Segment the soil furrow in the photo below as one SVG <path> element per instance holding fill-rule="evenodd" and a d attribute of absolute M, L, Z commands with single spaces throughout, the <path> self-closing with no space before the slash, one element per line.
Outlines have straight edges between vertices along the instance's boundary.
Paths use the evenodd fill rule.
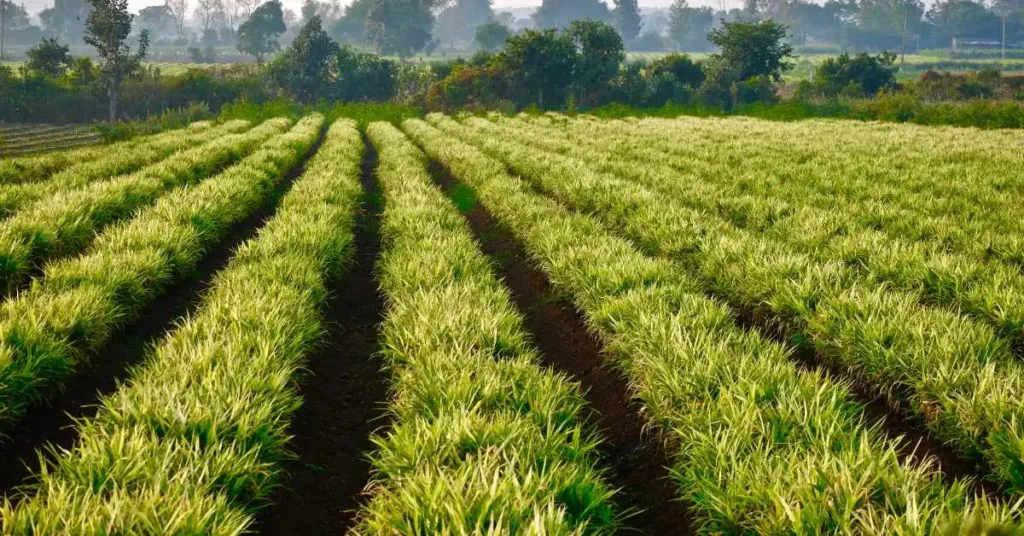
<path fill-rule="evenodd" d="M 296 458 L 285 464 L 286 479 L 270 499 L 271 505 L 259 514 L 257 529 L 267 535 L 321 534 L 341 534 L 353 525 L 370 473 L 370 465 L 366 454 L 373 446 L 370 438 L 374 431 L 385 424 L 388 383 L 380 361 L 374 357 L 378 347 L 378 327 L 383 318 L 384 302 L 374 278 L 374 265 L 380 253 L 379 221 L 381 206 L 374 174 L 377 154 L 368 141 L 361 172 L 366 202 L 356 222 L 353 261 L 342 277 L 331 285 L 331 295 L 324 313 L 327 332 L 324 342 L 310 358 L 300 384 L 303 405 L 293 417 L 289 431 L 294 435 L 291 445 Z"/>
<path fill-rule="evenodd" d="M 579 382 L 585 391 L 584 395 L 591 411 L 587 420 L 596 426 L 603 441 L 601 447 L 611 484 L 620 489 L 617 499 L 620 506 L 632 516 L 625 522 L 629 529 L 645 534 L 686 534 L 693 533 L 689 514 L 670 478 L 667 450 L 655 433 L 646 431 L 644 421 L 623 377 L 607 364 L 599 341 L 586 327 L 584 318 L 572 305 L 555 294 L 547 278 L 534 264 L 516 238 L 498 224 L 485 208 L 473 201 L 471 190 L 457 181 L 438 162 L 431 162 L 430 171 L 435 180 L 462 210 L 484 253 L 490 257 L 522 314 L 545 364 Z"/>

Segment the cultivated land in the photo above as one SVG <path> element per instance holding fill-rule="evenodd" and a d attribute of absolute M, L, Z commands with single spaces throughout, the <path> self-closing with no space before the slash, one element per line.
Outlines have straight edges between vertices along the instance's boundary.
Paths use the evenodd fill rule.
<path fill-rule="evenodd" d="M 677 534 L 978 534 L 1020 526 L 1024 475 L 1024 243 L 1021 239 L 1024 154 L 1018 132 L 833 121 L 774 123 L 746 118 L 601 120 L 553 115 L 535 117 L 452 117 L 433 115 L 395 125 L 310 116 L 295 120 L 207 122 L 118 144 L 0 160 L 0 489 L 6 495 L 0 514 L 4 534 L 329 534 Z"/>
<path fill-rule="evenodd" d="M 96 130 L 89 127 L 73 125 L 42 125 L 10 124 L 0 123 L 0 157 L 4 157 L 24 155 L 71 149 L 98 143 L 101 139 L 99 134 Z"/>

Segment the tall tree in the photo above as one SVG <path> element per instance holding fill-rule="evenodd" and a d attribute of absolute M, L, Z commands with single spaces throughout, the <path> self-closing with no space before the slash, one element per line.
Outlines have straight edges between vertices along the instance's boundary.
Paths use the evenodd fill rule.
<path fill-rule="evenodd" d="M 537 27 L 542 29 L 551 28 L 565 28 L 574 20 L 590 19 L 605 22 L 611 22 L 611 15 L 607 5 L 600 0 L 543 0 L 541 5 L 533 15 Z"/>
<path fill-rule="evenodd" d="M 983 4 L 969 0 L 946 0 L 933 3 L 926 15 L 926 19 L 933 25 L 937 44 L 944 46 L 949 46 L 953 37 L 965 37 L 997 39 L 1001 39 L 1001 19 L 999 15 L 987 9 Z"/>
<path fill-rule="evenodd" d="M 153 38 L 155 38 L 175 32 L 177 28 L 173 13 L 168 8 L 166 5 L 155 5 L 146 7 L 140 10 L 138 16 L 137 23 L 140 28 L 148 31 Z"/>
<path fill-rule="evenodd" d="M 145 57 L 148 49 L 149 39 L 148 31 L 143 30 L 140 34 L 137 50 L 133 53 L 126 42 L 132 28 L 133 15 L 128 12 L 128 0 L 90 0 L 92 8 L 85 25 L 85 42 L 95 48 L 102 61 L 101 72 L 105 80 L 110 100 L 109 108 L 110 122 L 115 122 L 118 116 L 121 85 L 125 79 L 138 73 L 141 69 L 141 62 Z"/>
<path fill-rule="evenodd" d="M 215 31 L 221 26 L 225 25 L 226 15 L 226 9 L 222 0 L 198 0 L 194 15 L 197 22 L 199 22 L 201 31 L 205 35 L 212 30 Z"/>
<path fill-rule="evenodd" d="M 260 0 L 235 0 L 238 7 L 240 19 L 244 21 L 250 18 L 257 8 L 261 5 Z"/>
<path fill-rule="evenodd" d="M 603 89 L 608 87 L 609 81 L 618 74 L 620 66 L 625 58 L 623 40 L 612 26 L 606 23 L 590 20 L 573 21 L 564 32 L 567 38 L 571 40 L 575 46 L 577 53 L 573 75 L 573 84 L 578 103 L 594 104 L 593 98 Z"/>
<path fill-rule="evenodd" d="M 533 103 L 542 108 L 546 106 L 557 107 L 564 103 L 573 81 L 573 74 L 577 58 L 576 46 L 571 39 L 553 29 L 541 30 L 529 30 L 509 38 L 504 49 L 497 59 L 508 74 L 507 79 L 516 81 L 515 87 L 517 91 L 516 100 L 523 105 Z"/>
<path fill-rule="evenodd" d="M 687 0 L 675 0 L 669 10 L 668 36 L 677 50 L 699 51 L 708 49 L 710 45 L 706 38 L 707 34 L 714 22 L 714 15 L 710 7 L 693 8 L 688 5 Z"/>
<path fill-rule="evenodd" d="M 639 9 L 638 0 L 614 0 L 615 4 L 614 14 L 615 16 L 615 27 L 626 43 L 638 37 L 642 28 L 642 20 Z"/>
<path fill-rule="evenodd" d="M 474 40 L 477 27 L 493 20 L 495 16 L 491 4 L 492 0 L 456 0 L 451 5 L 441 10 L 437 17 L 433 33 L 445 42 L 456 44 L 469 42 Z"/>
<path fill-rule="evenodd" d="M 246 21 L 240 25 L 236 38 L 236 47 L 240 52 L 254 56 L 258 63 L 262 63 L 265 55 L 279 50 L 280 46 L 278 40 L 281 35 L 286 31 L 281 4 L 273 0 L 258 7 Z"/>
<path fill-rule="evenodd" d="M 54 5 L 40 12 L 39 17 L 45 31 L 51 35 L 59 38 L 66 43 L 77 42 L 84 36 L 84 23 L 91 9 L 91 4 L 85 0 L 55 0 Z"/>
<path fill-rule="evenodd" d="M 188 7 L 188 0 L 165 0 L 165 6 L 171 14 L 173 18 L 176 31 L 179 38 L 183 36 Z"/>
<path fill-rule="evenodd" d="M 431 40 L 434 21 L 432 10 L 433 5 L 430 0 L 375 0 L 367 16 L 365 23 L 365 36 L 380 54 L 394 54 L 402 58 L 406 58 L 423 49 Z"/>
<path fill-rule="evenodd" d="M 757 76 L 765 76 L 776 82 L 780 81 L 782 73 L 793 66 L 788 60 L 793 58 L 793 48 L 783 41 L 786 37 L 786 27 L 770 20 L 757 22 L 724 22 L 722 27 L 711 30 L 708 39 L 720 48 L 720 52 L 712 58 L 734 75 L 736 80 L 745 80 Z"/>
<path fill-rule="evenodd" d="M 374 6 L 375 0 L 355 0 L 347 6 L 346 6 L 341 17 L 330 26 L 330 34 L 336 39 L 345 43 L 366 43 L 366 20 L 370 11 Z"/>
<path fill-rule="evenodd" d="M 268 69 L 269 77 L 275 85 L 282 88 L 294 98 L 302 102 L 311 103 L 330 95 L 330 87 L 333 83 L 333 69 L 336 64 L 339 51 L 339 47 L 322 28 L 321 19 L 315 16 L 301 28 L 289 47 L 271 63 Z"/>

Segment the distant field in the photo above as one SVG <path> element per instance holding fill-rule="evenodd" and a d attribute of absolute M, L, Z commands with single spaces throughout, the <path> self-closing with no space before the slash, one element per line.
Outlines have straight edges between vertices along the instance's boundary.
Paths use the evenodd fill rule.
<path fill-rule="evenodd" d="M 15 124 L 0 124 L 0 156 L 13 156 L 68 149 L 96 143 L 100 141 L 100 134 L 92 128 L 78 125 Z"/>
<path fill-rule="evenodd" d="M 163 75 L 171 75 L 180 74 L 190 69 L 194 69 L 213 70 L 229 68 L 238 64 L 232 63 L 191 63 L 169 62 L 145 62 L 144 67 L 157 67 Z M 3 64 L 12 68 L 18 73 L 25 62 L 19 61 L 12 62 L 8 61 Z"/>

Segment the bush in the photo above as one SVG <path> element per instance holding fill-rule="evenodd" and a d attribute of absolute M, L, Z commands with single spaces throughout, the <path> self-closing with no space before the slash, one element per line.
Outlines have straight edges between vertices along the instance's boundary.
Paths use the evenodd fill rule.
<path fill-rule="evenodd" d="M 695 62 L 686 54 L 673 53 L 656 60 L 651 66 L 654 75 L 665 74 L 669 74 L 684 86 L 691 88 L 697 88 L 704 82 L 706 75 L 700 62 Z"/>
<path fill-rule="evenodd" d="M 825 97 L 834 98 L 838 96 L 853 98 L 876 95 L 880 90 L 896 88 L 896 73 L 899 68 L 894 65 L 896 54 L 884 52 L 876 56 L 862 53 L 852 57 L 846 53 L 825 60 L 816 71 L 813 84 L 816 90 Z"/>

